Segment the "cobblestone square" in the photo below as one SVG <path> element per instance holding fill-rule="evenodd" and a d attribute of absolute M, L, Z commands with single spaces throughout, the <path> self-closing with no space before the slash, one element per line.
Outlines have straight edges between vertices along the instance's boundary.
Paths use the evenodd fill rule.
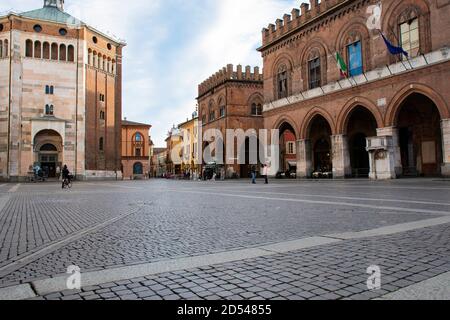
<path fill-rule="evenodd" d="M 371 182 L 364 180 L 320 181 L 273 180 L 269 185 L 251 185 L 249 181 L 203 182 L 160 180 L 125 182 L 77 182 L 71 190 L 62 190 L 57 183 L 27 184 L 0 184 L 0 298 L 9 298 L 3 292 L 29 292 L 20 298 L 56 300 L 78 299 L 187 300 L 193 299 L 216 300 L 279 299 L 292 300 L 315 299 L 412 299 L 416 293 L 422 299 L 450 299 L 445 285 L 449 280 L 450 264 L 450 182 L 437 179 L 412 179 L 387 182 Z M 68 267 L 73 265 L 81 268 L 81 290 L 69 290 L 65 287 Z M 371 275 L 366 270 L 372 266 L 380 267 L 381 288 L 368 290 L 367 281 Z M 428 290 L 437 278 L 443 287 Z M 428 296 L 421 295 L 421 288 L 429 292 Z"/>

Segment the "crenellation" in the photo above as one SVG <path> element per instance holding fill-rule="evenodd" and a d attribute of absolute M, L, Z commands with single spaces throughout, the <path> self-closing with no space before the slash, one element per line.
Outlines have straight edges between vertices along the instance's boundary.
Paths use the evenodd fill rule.
<path fill-rule="evenodd" d="M 198 85 L 198 92 L 200 97 L 212 89 L 230 80 L 247 81 L 254 81 L 263 82 L 263 75 L 260 71 L 259 67 L 254 67 L 252 72 L 252 66 L 246 66 L 244 70 L 242 65 L 237 65 L 235 69 L 234 64 L 229 64 L 221 69 L 202 83 Z"/>
<path fill-rule="evenodd" d="M 300 9 L 294 8 L 291 12 L 291 14 L 285 14 L 282 19 L 277 19 L 274 24 L 269 24 L 268 27 L 262 30 L 262 42 L 264 46 L 280 38 L 295 28 L 301 27 L 328 10 L 348 0 L 312 0 L 311 4 L 304 2 L 300 4 Z"/>

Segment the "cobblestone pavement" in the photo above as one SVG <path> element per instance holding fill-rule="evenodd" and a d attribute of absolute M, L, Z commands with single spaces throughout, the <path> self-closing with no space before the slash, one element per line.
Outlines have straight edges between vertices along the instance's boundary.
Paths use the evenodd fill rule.
<path fill-rule="evenodd" d="M 278 181 L 268 186 L 261 185 L 251 186 L 246 181 L 207 183 L 156 180 L 140 182 L 77 183 L 71 191 L 61 191 L 57 184 L 20 185 L 15 192 L 6 193 L 13 185 L 0 186 L 0 267 L 12 262 L 15 257 L 30 254 L 36 249 L 114 217 L 139 206 L 138 210 L 126 218 L 94 231 L 43 256 L 38 256 L 26 265 L 9 269 L 0 279 L 0 286 L 8 286 L 65 273 L 67 266 L 74 264 L 80 266 L 83 272 L 251 247 L 320 235 L 363 230 L 438 217 L 450 214 L 450 182 L 435 180 L 408 180 L 379 183 L 365 181 L 317 182 Z M 85 292 L 72 298 L 88 297 L 115 298 L 136 296 L 144 299 L 145 291 L 149 298 L 188 298 L 189 293 L 192 297 L 212 299 L 216 297 L 271 298 L 263 284 L 270 282 L 272 288 L 287 287 L 277 298 L 300 298 L 300 292 L 286 293 L 301 288 L 320 297 L 333 292 L 333 283 L 340 290 L 365 286 L 367 266 L 386 261 L 386 268 L 394 273 L 397 265 L 403 266 L 401 276 L 412 265 L 415 278 L 399 277 L 391 289 L 448 271 L 447 251 L 449 235 L 445 226 L 411 232 L 404 236 L 393 236 L 377 239 L 357 240 L 274 256 L 167 274 L 132 280 L 128 283 L 107 284 L 99 288 L 84 288 Z M 109 287 L 126 287 L 123 291 L 131 294 L 111 295 L 122 290 L 105 290 Z M 349 277 L 358 283 L 340 283 Z M 362 290 L 346 297 L 359 298 Z M 212 286 L 200 295 L 198 291 L 206 288 L 200 285 Z M 429 244 L 436 244 L 436 249 L 427 249 Z M 185 285 L 184 279 L 191 279 L 193 283 Z M 1 211 L 1 199 L 6 203 Z M 339 298 L 328 294 L 325 298 Z M 149 284 L 155 282 L 158 289 Z M 326 294 L 316 289 L 327 290 Z M 320 275 L 310 275 L 320 271 Z M 51 295 L 45 298 L 58 298 Z"/>
<path fill-rule="evenodd" d="M 287 299 L 291 300 L 320 299 L 332 300 L 341 299 L 363 300 L 376 298 L 449 271 L 450 271 L 450 224 L 442 226 L 404 233 L 392 236 L 358 240 L 271 256 L 189 270 L 168 273 L 88 287 L 78 291 L 67 291 L 50 294 L 37 299 L 58 300 L 93 300 L 97 299 L 114 300 L 163 300 L 187 300 L 203 299 L 212 300 L 223 299 L 236 300 Z M 381 290 L 368 291 L 366 268 L 375 264 L 381 268 Z"/>

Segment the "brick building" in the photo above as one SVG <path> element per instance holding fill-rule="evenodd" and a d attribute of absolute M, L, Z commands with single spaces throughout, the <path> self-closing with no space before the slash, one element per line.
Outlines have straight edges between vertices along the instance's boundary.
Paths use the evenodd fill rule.
<path fill-rule="evenodd" d="M 218 129 L 222 134 L 224 144 L 226 147 L 226 129 L 242 129 L 245 131 L 252 129 L 258 130 L 263 128 L 262 106 L 264 101 L 263 92 L 263 76 L 260 72 L 258 67 L 254 68 L 253 73 L 249 65 L 242 71 L 242 66 L 238 65 L 235 71 L 232 65 L 227 66 L 199 85 L 198 91 L 199 119 L 202 127 L 201 129 L 204 135 L 209 129 Z M 224 169 L 227 177 L 248 177 L 249 173 L 249 165 L 239 165 L 236 160 L 234 165 L 225 165 Z M 248 139 L 245 146 L 237 146 L 237 141 L 235 141 L 235 151 L 238 148 L 245 148 L 246 157 L 248 161 L 249 145 Z M 204 140 L 202 144 L 202 151 L 211 143 Z M 224 150 L 224 158 L 227 151 L 225 146 Z M 226 163 L 225 158 L 221 163 Z M 219 163 L 221 159 L 216 159 Z"/>
<path fill-rule="evenodd" d="M 0 18 L 0 180 L 25 180 L 33 164 L 40 164 L 51 177 L 55 175 L 57 167 L 66 164 L 79 179 L 104 178 L 115 177 L 121 163 L 120 131 L 121 115 L 122 66 L 121 59 L 124 42 L 106 35 L 64 12 L 64 0 L 45 0 L 43 8 L 18 14 L 12 13 Z"/>
<path fill-rule="evenodd" d="M 122 163 L 121 170 L 125 179 L 139 179 L 147 176 L 150 171 L 150 153 L 151 141 L 149 133 L 152 125 L 123 120 L 122 123 Z"/>
<path fill-rule="evenodd" d="M 359 0 L 312 0 L 311 5 L 301 4 L 301 11 L 296 9 L 262 30 L 262 46 L 258 49 L 262 54 L 264 66 L 264 127 L 290 131 L 295 133 L 297 170 L 298 177 L 311 177 L 316 171 L 332 171 L 335 178 L 355 176 L 370 176 L 374 178 L 393 178 L 401 176 L 450 176 L 450 92 L 447 87 L 450 76 L 449 48 L 450 44 L 450 0 L 383 0 L 379 1 Z M 380 27 L 388 40 L 396 46 L 400 45 L 409 53 L 409 59 L 390 54 L 379 30 L 370 28 L 375 8 L 370 6 L 382 3 Z M 349 77 L 342 76 L 338 67 L 336 52 L 338 52 L 348 66 Z"/>

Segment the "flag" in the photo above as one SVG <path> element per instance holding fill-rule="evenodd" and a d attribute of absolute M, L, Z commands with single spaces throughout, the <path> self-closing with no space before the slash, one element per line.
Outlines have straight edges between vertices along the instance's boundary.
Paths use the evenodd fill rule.
<path fill-rule="evenodd" d="M 342 77 L 348 77 L 348 69 L 346 64 L 344 60 L 339 53 L 340 52 L 336 52 L 336 56 L 337 66 L 340 71 Z"/>
<path fill-rule="evenodd" d="M 394 45 L 390 42 L 387 39 L 382 32 L 381 34 L 387 47 L 389 51 L 392 55 L 402 54 L 406 56 L 408 58 L 409 55 L 408 54 L 401 46 L 398 47 Z"/>

